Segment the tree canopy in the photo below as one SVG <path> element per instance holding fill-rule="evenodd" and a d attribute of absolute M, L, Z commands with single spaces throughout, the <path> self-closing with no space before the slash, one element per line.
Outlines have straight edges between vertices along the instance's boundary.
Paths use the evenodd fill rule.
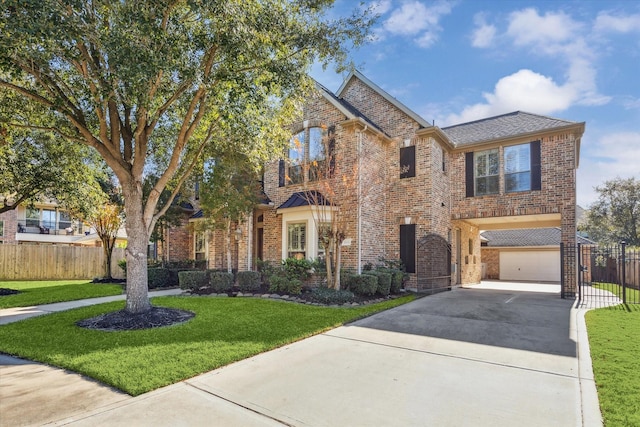
<path fill-rule="evenodd" d="M 124 200 L 128 238 L 127 257 L 127 312 L 141 313 L 152 309 L 148 299 L 146 249 L 151 232 L 197 164 L 204 150 L 221 154 L 240 152 L 257 165 L 282 150 L 288 139 L 286 125 L 290 123 L 302 96 L 311 87 L 307 73 L 314 62 L 346 64 L 348 49 L 365 41 L 372 20 L 368 10 L 356 9 L 351 17 L 333 19 L 327 13 L 334 0 L 143 0 L 103 1 L 42 0 L 36 1 L 5 1 L 0 12 L 0 96 L 7 101 L 0 104 L 0 119 L 3 129 L 23 129 L 49 131 L 70 142 L 94 148 L 113 171 L 120 184 Z M 143 191 L 144 176 L 152 171 L 159 177 L 147 196 Z M 159 204 L 160 195 L 168 187 L 173 192 L 164 205 Z"/>
<path fill-rule="evenodd" d="M 626 179 L 617 178 L 606 182 L 595 188 L 599 195 L 597 201 L 589 208 L 585 229 L 593 240 L 603 243 L 619 243 L 623 241 L 632 246 L 640 246 L 640 181 L 633 177 Z"/>

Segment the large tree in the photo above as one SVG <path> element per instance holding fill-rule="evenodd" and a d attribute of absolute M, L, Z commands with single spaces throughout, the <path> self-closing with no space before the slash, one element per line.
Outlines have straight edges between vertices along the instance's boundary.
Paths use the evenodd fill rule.
<path fill-rule="evenodd" d="M 0 105 L 0 118 L 4 127 L 47 130 L 69 141 L 95 148 L 119 180 L 124 200 L 128 239 L 126 312 L 143 313 L 151 309 L 147 286 L 147 246 L 151 232 L 193 170 L 204 149 L 214 145 L 221 154 L 241 150 L 251 157 L 266 160 L 270 153 L 279 153 L 286 138 L 284 126 L 309 84 L 307 73 L 314 61 L 344 63 L 349 44 L 356 45 L 364 41 L 370 22 L 368 13 L 358 9 L 350 18 L 331 19 L 326 12 L 334 0 L 143 0 L 103 1 L 41 0 L 37 1 L 5 1 L 0 12 L 0 94 L 9 94 L 12 101 Z M 227 144 L 226 135 L 240 127 L 250 136 L 241 145 Z M 144 176 L 153 170 L 159 178 L 146 198 L 143 191 Z M 171 182 L 172 195 L 164 206 L 159 204 L 160 195 Z"/>
<path fill-rule="evenodd" d="M 640 246 L 640 181 L 634 177 L 626 179 L 617 178 L 613 180 L 605 181 L 602 185 L 595 188 L 599 195 L 597 201 L 591 205 L 588 211 L 585 229 L 593 240 L 603 243 L 619 243 L 623 241 L 632 246 Z"/>

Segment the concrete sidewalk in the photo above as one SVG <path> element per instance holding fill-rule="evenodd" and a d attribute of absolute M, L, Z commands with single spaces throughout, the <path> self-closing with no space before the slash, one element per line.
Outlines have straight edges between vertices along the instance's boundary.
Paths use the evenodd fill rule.
<path fill-rule="evenodd" d="M 48 418 L 52 425 L 94 426 L 98 425 L 121 426 L 209 425 L 226 426 L 337 426 L 596 426 L 601 424 L 591 369 L 583 313 L 572 308 L 572 301 L 562 300 L 554 294 L 493 290 L 457 289 L 452 291 L 428 297 L 281 348 L 134 398 L 121 395 L 112 401 L 99 402 L 88 412 Z M 38 403 L 27 397 L 25 407 L 38 407 Z"/>

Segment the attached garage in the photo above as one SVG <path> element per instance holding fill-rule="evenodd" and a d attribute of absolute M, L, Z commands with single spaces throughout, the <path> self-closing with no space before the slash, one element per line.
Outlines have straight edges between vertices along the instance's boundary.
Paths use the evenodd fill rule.
<path fill-rule="evenodd" d="M 530 281 L 559 282 L 561 271 L 560 253 L 559 248 L 555 248 L 547 250 L 519 250 L 515 251 L 503 250 L 499 252 L 499 279 L 507 281 Z"/>

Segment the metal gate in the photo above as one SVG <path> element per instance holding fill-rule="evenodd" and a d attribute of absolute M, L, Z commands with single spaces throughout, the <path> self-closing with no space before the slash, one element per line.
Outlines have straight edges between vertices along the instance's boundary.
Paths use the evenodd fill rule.
<path fill-rule="evenodd" d="M 417 243 L 416 271 L 417 283 L 417 288 L 419 292 L 435 293 L 451 289 L 451 245 L 442 236 L 435 234 L 428 234 L 420 239 Z"/>
<path fill-rule="evenodd" d="M 583 245 L 578 244 L 577 249 L 579 270 L 578 281 L 578 292 L 579 306 L 586 308 L 595 308 L 621 304 L 640 304 L 640 252 L 636 249 L 629 249 L 623 244 L 609 246 Z"/>

